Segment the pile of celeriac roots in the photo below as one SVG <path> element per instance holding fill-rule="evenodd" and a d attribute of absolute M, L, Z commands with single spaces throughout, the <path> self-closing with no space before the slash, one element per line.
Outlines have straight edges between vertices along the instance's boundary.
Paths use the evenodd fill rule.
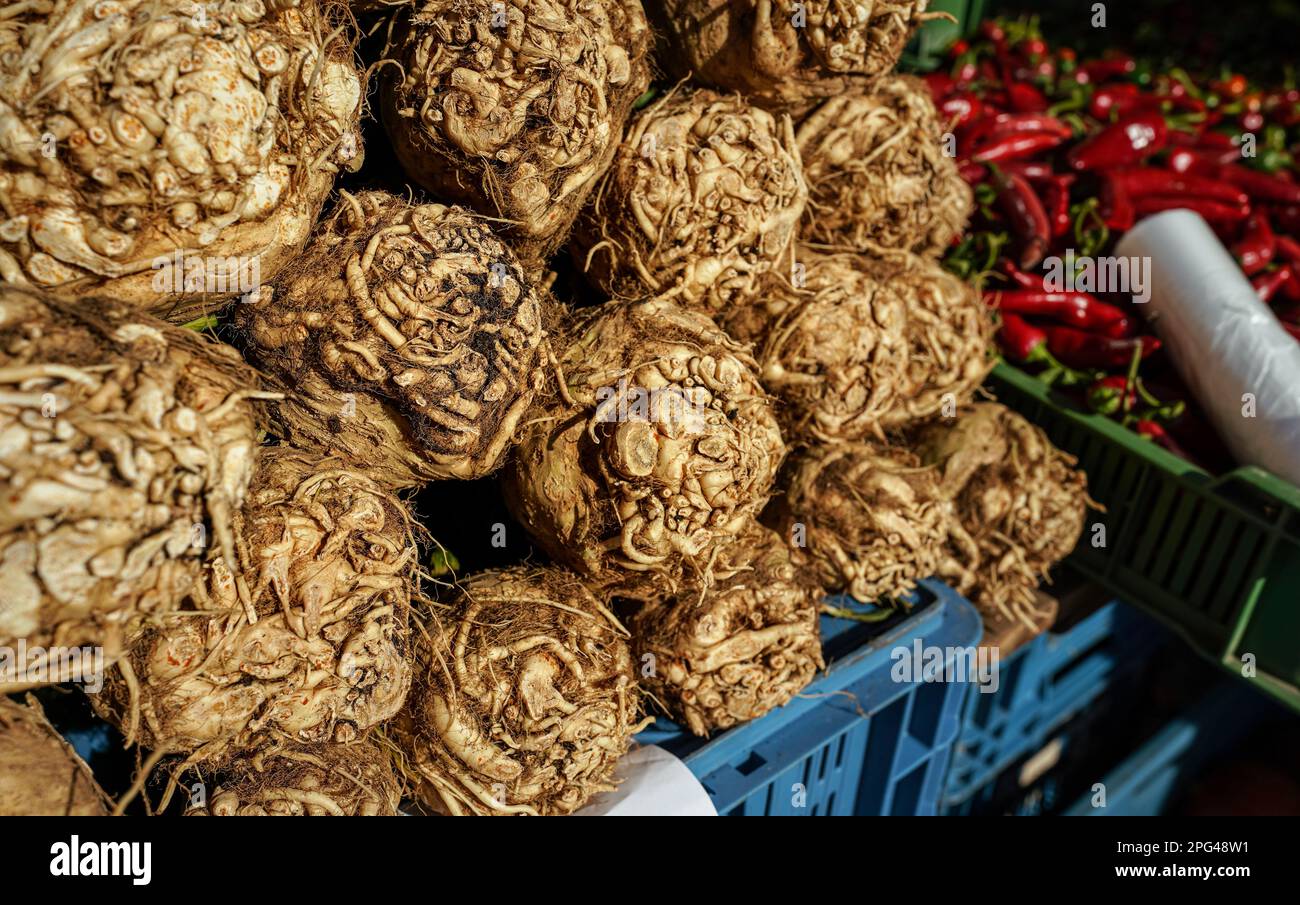
<path fill-rule="evenodd" d="M 910 34 L 929 17 L 924 0 L 847 4 L 816 0 L 509 0 L 505 3 L 127 0 L 31 3 L 0 23 L 4 139 L 0 148 L 0 415 L 0 646 L 26 645 L 48 656 L 0 677 L 5 694 L 81 678 L 51 651 L 85 645 L 103 650 L 108 674 L 91 704 L 139 752 L 136 785 L 112 803 L 31 704 L 0 698 L 0 762 L 61 758 L 75 787 L 40 790 L 80 814 L 137 807 L 203 814 L 392 814 L 401 806 L 447 814 L 568 814 L 615 785 L 614 767 L 656 711 L 705 736 L 787 703 L 824 667 L 817 620 L 828 591 L 883 608 L 905 607 L 920 578 L 943 577 L 994 619 L 1033 621 L 1036 587 L 1079 538 L 1086 506 L 1085 478 L 1033 425 L 976 393 L 992 365 L 991 320 L 975 292 L 935 263 L 965 225 L 972 197 L 941 147 L 942 126 L 922 84 L 892 71 Z M 543 556 L 512 567 L 436 581 L 427 569 L 432 550 L 480 542 L 455 535 L 453 515 L 415 512 L 412 496 L 430 483 L 491 477 Z M 407 191 L 338 189 L 335 177 L 362 168 L 361 126 L 370 116 L 405 171 Z M 0 811 L 36 813 L 54 806 L 32 790 L 0 788 Z"/>

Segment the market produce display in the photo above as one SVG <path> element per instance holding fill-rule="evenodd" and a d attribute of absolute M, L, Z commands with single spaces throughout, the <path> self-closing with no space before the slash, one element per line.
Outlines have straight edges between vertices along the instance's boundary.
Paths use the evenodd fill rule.
<path fill-rule="evenodd" d="M 638 718 L 640 700 L 627 629 L 575 574 L 556 568 L 521 568 L 481 573 L 466 579 L 450 610 L 425 624 L 417 662 L 418 680 L 394 732 L 417 795 L 425 806 L 445 814 L 567 814 L 581 807 L 594 793 L 612 789 L 613 767 L 643 725 Z"/>
<path fill-rule="evenodd" d="M 11 6 L 0 32 L 0 109 L 3 113 L 0 194 L 6 216 L 0 234 L 0 278 L 74 295 L 101 294 L 180 323 L 213 309 L 288 265 L 301 249 L 338 172 L 363 163 L 359 131 L 362 91 L 345 4 L 332 2 L 270 3 L 231 0 L 202 4 L 184 0 L 110 0 L 100 3 L 58 1 Z"/>
<path fill-rule="evenodd" d="M 26 680 L 0 670 L 0 691 L 72 679 L 71 665 L 50 648 L 96 645 L 110 663 L 131 644 L 146 620 L 164 616 L 200 581 L 205 557 L 231 568 L 237 562 L 234 520 L 252 478 L 257 439 L 251 400 L 266 395 L 255 372 L 229 347 L 152 318 L 129 305 L 97 297 L 73 304 L 9 287 L 0 288 L 0 469 L 5 499 L 0 514 L 0 647 L 13 648 L 20 639 L 38 652 L 39 662 L 28 664 Z"/>
<path fill-rule="evenodd" d="M 924 0 L 851 4 L 773 0 L 414 2 L 52 3 L 18 5 L 0 27 L 6 77 L 0 147 L 0 279 L 0 329 L 0 654 L 15 644 L 104 650 L 104 689 L 70 674 L 0 673 L 0 692 L 79 678 L 96 722 L 136 763 L 110 803 L 56 738 L 23 707 L 0 698 L 0 808 L 214 815 L 571 814 L 620 785 L 616 772 L 639 732 L 663 716 L 699 737 L 722 732 L 790 704 L 837 654 L 832 618 L 902 621 L 936 575 L 973 599 L 987 618 L 1027 619 L 1034 591 L 1079 539 L 1087 503 L 1085 476 L 1031 424 L 977 395 L 996 359 L 992 336 L 1043 323 L 1038 301 L 992 292 L 991 264 L 1025 282 L 1053 245 L 1022 229 L 1017 240 L 989 238 L 990 224 L 1034 222 L 1037 172 L 971 147 L 1041 134 L 992 109 L 993 133 L 980 113 L 955 124 L 954 93 L 986 106 L 983 48 L 969 51 L 975 74 L 916 79 L 891 73 L 910 34 L 930 17 Z M 1137 362 L 1136 318 L 1095 303 L 1050 330 L 1100 330 L 1109 346 L 1081 340 L 1063 375 Z M 41 789 L 4 785 L 7 757 L 31 757 L 36 739 L 63 777 Z M 261 268 L 253 286 L 207 285 L 208 266 L 241 267 L 253 257 Z M 1091 174 L 1113 141 L 1102 133 L 1061 165 Z M 194 253 L 205 281 L 168 283 L 160 254 L 189 276 Z M 1119 408 L 1150 392 L 1125 369 Z M 1057 148 L 1071 126 L 1034 111 Z M 360 117 L 380 143 L 361 168 Z M 1086 203 L 1069 222 L 1085 232 L 1103 212 Z M 657 59 L 647 15 L 664 38 Z M 53 134 L 52 158 L 32 142 Z M 981 230 L 961 237 L 973 211 Z"/>
<path fill-rule="evenodd" d="M 638 662 L 643 664 L 642 683 L 648 695 L 665 706 L 669 714 L 700 736 L 758 717 L 789 700 L 805 686 L 823 664 L 817 619 L 821 589 L 798 574 L 780 535 L 754 524 L 722 553 L 709 583 L 647 600 L 633 615 L 629 625 Z"/>

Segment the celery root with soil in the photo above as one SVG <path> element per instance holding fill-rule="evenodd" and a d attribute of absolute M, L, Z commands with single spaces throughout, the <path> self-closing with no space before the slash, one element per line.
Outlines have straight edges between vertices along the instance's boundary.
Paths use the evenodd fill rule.
<path fill-rule="evenodd" d="M 202 580 L 205 558 L 232 569 L 237 560 L 235 518 L 252 478 L 257 439 L 251 400 L 263 396 L 257 376 L 231 348 L 155 319 L 119 302 L 96 298 L 92 303 L 59 301 L 8 287 L 0 289 L 0 462 L 5 498 L 0 518 L 0 646 L 13 647 L 21 638 L 43 658 L 26 666 L 25 675 L 0 674 L 0 691 L 77 678 L 51 648 L 97 647 L 112 664 L 148 622 L 166 618 Z"/>
<path fill-rule="evenodd" d="M 597 793 L 614 789 L 613 768 L 644 724 L 639 718 L 640 698 L 627 630 L 575 574 L 562 569 L 521 566 L 473 575 L 460 586 L 448 610 L 439 610 L 417 636 L 417 677 L 409 701 L 391 730 L 420 803 L 433 811 L 453 815 L 552 815 L 573 813 Z"/>

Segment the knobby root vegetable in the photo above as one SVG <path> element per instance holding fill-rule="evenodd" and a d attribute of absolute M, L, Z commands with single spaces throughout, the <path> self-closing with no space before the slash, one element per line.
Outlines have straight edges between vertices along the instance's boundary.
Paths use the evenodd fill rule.
<path fill-rule="evenodd" d="M 888 430 L 938 416 L 952 418 L 960 407 L 968 403 L 995 363 L 991 347 L 993 321 L 977 290 L 929 260 L 912 256 L 879 264 L 881 277 L 895 282 L 908 299 L 907 331 L 911 354 L 897 396 L 898 402 L 881 418 L 881 425 Z"/>
<path fill-rule="evenodd" d="M 953 517 L 952 504 L 941 493 L 938 469 L 925 466 L 906 448 L 867 443 L 843 443 L 811 447 L 793 457 L 781 479 L 786 493 L 776 498 L 766 518 L 791 547 L 793 561 L 830 592 L 844 591 L 863 604 L 898 598 L 913 590 L 917 580 L 936 574 L 943 559 Z"/>
<path fill-rule="evenodd" d="M 670 595 L 655 595 L 633 614 L 629 623 L 644 690 L 674 718 L 700 736 L 756 718 L 789 701 L 808 684 L 823 664 L 818 627 L 821 590 L 798 575 L 781 537 L 756 523 L 721 555 L 711 582 Z"/>
<path fill-rule="evenodd" d="M 897 76 L 878 81 L 870 91 L 860 90 L 840 94 L 825 101 L 799 123 L 796 136 L 810 195 L 801 232 L 804 241 L 832 249 L 868 252 L 903 250 L 937 258 L 965 228 L 973 206 L 972 192 L 958 173 L 954 158 L 945 155 L 941 124 L 926 86 L 916 78 Z"/>
<path fill-rule="evenodd" d="M 48 722 L 34 697 L 29 696 L 27 706 L 0 695 L 0 817 L 23 816 L 103 816 L 107 815 L 106 798 L 86 764 Z"/>
<path fill-rule="evenodd" d="M 402 786 L 385 751 L 373 741 L 366 740 L 349 745 L 288 745 L 244 755 L 219 766 L 213 773 L 217 778 L 208 800 L 192 804 L 186 816 L 395 816 L 400 805 Z"/>
<path fill-rule="evenodd" d="M 620 298 L 641 298 L 651 294 L 670 297 L 683 306 L 715 313 L 752 297 L 760 279 L 786 256 L 807 198 L 790 118 L 777 119 L 738 97 L 678 89 L 635 117 L 590 207 L 580 219 L 572 247 L 576 261 L 596 287 Z"/>
<path fill-rule="evenodd" d="M 925 462 L 941 469 L 943 492 L 953 500 L 962 531 L 953 534 L 945 574 L 982 608 L 1033 627 L 1038 608 L 1034 592 L 1052 567 L 1072 551 L 1083 529 L 1088 503 L 1086 478 L 1074 458 L 1054 447 L 1043 432 L 1018 414 L 996 403 L 979 403 L 954 422 L 937 422 L 918 431 L 913 443 Z"/>
<path fill-rule="evenodd" d="M 388 51 L 398 66 L 383 92 L 384 121 L 400 161 L 411 178 L 435 194 L 509 222 L 509 237 L 525 262 L 533 266 L 563 243 L 575 217 L 611 160 L 634 100 L 649 86 L 649 29 L 639 0 L 508 0 L 502 3 L 465 3 L 458 0 L 421 0 L 399 20 Z"/>
<path fill-rule="evenodd" d="M 0 28 L 0 199 L 8 218 L 0 226 L 0 278 L 11 283 L 57 288 L 61 293 L 107 295 L 183 323 L 272 276 L 300 251 L 340 166 L 356 169 L 362 160 L 359 126 L 362 93 L 344 4 L 310 0 L 226 0 L 210 3 L 175 0 L 46 0 L 10 6 Z"/>
<path fill-rule="evenodd" d="M 801 250 L 793 280 L 780 273 L 770 276 L 759 302 L 739 308 L 721 322 L 735 339 L 754 342 L 761 383 L 782 400 L 778 410 L 785 437 L 831 442 L 875 436 L 884 439 L 879 422 L 899 402 L 898 394 L 911 350 L 906 330 L 907 299 L 898 280 L 884 278 L 880 270 L 858 255 L 822 255 Z"/>
<path fill-rule="evenodd" d="M 392 729 L 419 798 L 429 808 L 452 815 L 567 814 L 581 807 L 593 794 L 614 789 L 613 768 L 643 724 L 638 722 L 639 697 L 627 631 L 575 574 L 556 568 L 517 567 L 475 574 L 463 584 L 449 612 L 429 624 L 427 637 L 418 644 L 417 679 L 409 701 Z"/>
<path fill-rule="evenodd" d="M 354 196 L 346 194 L 305 253 L 275 285 L 259 293 L 257 301 L 239 307 L 236 322 L 248 340 L 250 356 L 292 392 L 276 413 L 278 428 L 295 445 L 337 453 L 363 464 L 373 477 L 397 489 L 437 478 L 476 478 L 496 469 L 542 377 L 543 314 L 539 297 L 514 256 L 481 219 L 461 209 L 435 204 L 416 204 L 376 191 Z"/>
<path fill-rule="evenodd" d="M 130 644 L 145 618 L 158 618 L 179 606 L 184 595 L 200 579 L 208 547 L 223 564 L 237 561 L 232 517 L 242 503 L 252 475 L 257 439 L 250 399 L 262 396 L 255 373 L 231 348 L 154 319 L 121 302 L 95 298 L 92 305 L 51 299 L 11 287 L 0 287 L 0 588 L 0 646 L 12 648 L 20 638 L 27 644 L 28 658 L 0 671 L 0 692 L 48 682 L 92 680 L 66 652 L 69 648 L 99 647 L 110 664 Z"/>
<path fill-rule="evenodd" d="M 185 764 L 215 761 L 280 740 L 348 743 L 397 712 L 410 686 L 409 613 L 418 556 L 412 520 L 404 504 L 350 463 L 280 447 L 265 450 L 240 520 L 240 571 L 233 575 L 218 561 L 212 563 L 207 583 L 197 586 L 186 609 L 152 625 L 133 649 L 126 668 L 114 676 L 94 702 L 98 711 L 121 729 L 128 741 L 190 755 Z M 252 606 L 240 606 L 237 590 L 245 585 Z"/>
<path fill-rule="evenodd" d="M 673 581 L 685 571 L 707 574 L 714 556 L 763 508 L 785 450 L 769 401 L 756 378 L 752 357 L 706 317 L 659 299 L 645 302 L 611 303 L 589 312 L 573 329 L 573 338 L 560 363 L 568 391 L 547 402 L 526 429 L 505 473 L 505 494 L 514 514 L 553 559 L 570 565 L 595 581 L 617 583 L 646 577 L 655 582 Z"/>
<path fill-rule="evenodd" d="M 877 0 L 867 3 L 848 0 L 663 0 L 650 6 L 656 27 L 667 38 L 667 50 L 659 56 L 676 76 L 691 75 L 718 88 L 741 92 L 768 109 L 799 110 L 820 98 L 837 96 L 893 69 L 912 33 L 924 20 L 928 0 Z"/>

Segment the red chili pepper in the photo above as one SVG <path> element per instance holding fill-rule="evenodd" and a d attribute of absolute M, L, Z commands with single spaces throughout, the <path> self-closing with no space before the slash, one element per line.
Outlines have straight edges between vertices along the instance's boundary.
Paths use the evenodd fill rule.
<path fill-rule="evenodd" d="M 1044 202 L 1048 215 L 1052 238 L 1057 239 L 1069 233 L 1072 226 L 1072 218 L 1070 212 L 1070 186 L 1073 180 L 1071 176 L 1063 175 L 1054 178 L 1044 189 Z"/>
<path fill-rule="evenodd" d="M 1239 154 L 1240 149 L 1235 138 L 1222 132 L 1210 131 L 1205 131 L 1198 136 L 1197 147 L 1207 150 L 1230 150 Z"/>
<path fill-rule="evenodd" d="M 1288 235 L 1275 235 L 1276 249 L 1277 255 L 1296 267 L 1300 267 L 1300 242 Z"/>
<path fill-rule="evenodd" d="M 1300 204 L 1300 186 L 1277 176 L 1249 169 L 1240 165 L 1231 164 L 1220 167 L 1219 177 L 1241 188 L 1253 199 L 1286 204 Z"/>
<path fill-rule="evenodd" d="M 1042 113 L 1021 113 L 1000 113 L 982 118 L 964 133 L 962 137 L 967 145 L 972 146 L 1018 133 L 1052 133 L 1058 135 L 1064 140 L 1073 137 L 1073 129 L 1060 120 Z"/>
<path fill-rule="evenodd" d="M 1009 260 L 1004 258 L 1000 262 L 1000 266 L 1004 274 L 1016 285 L 1023 289 L 1035 291 L 1045 291 L 1044 276 L 1040 273 L 1029 273 L 1020 269 Z"/>
<path fill-rule="evenodd" d="M 1134 225 L 1137 216 L 1132 200 L 1120 182 L 1114 179 L 1111 171 L 1103 175 L 1100 200 L 1101 204 L 1100 216 L 1108 229 L 1126 231 Z"/>
<path fill-rule="evenodd" d="M 1284 266 L 1273 271 L 1257 274 L 1251 281 L 1258 298 L 1265 303 L 1269 303 L 1279 291 L 1289 282 L 1294 281 L 1294 273 L 1289 266 Z"/>
<path fill-rule="evenodd" d="M 1131 384 L 1127 375 L 1113 375 L 1099 379 L 1086 390 L 1085 399 L 1090 409 L 1101 414 L 1110 415 L 1122 409 L 1127 412 L 1136 406 L 1138 397 L 1136 386 Z"/>
<path fill-rule="evenodd" d="M 1052 360 L 1047 347 L 1047 337 L 1045 331 L 1030 324 L 1022 318 L 1012 313 L 1004 313 L 1001 317 L 1001 328 L 998 332 L 998 339 L 1005 352 L 1016 361 L 1024 363 L 1032 363 Z"/>
<path fill-rule="evenodd" d="M 1164 148 L 1167 141 L 1168 128 L 1163 116 L 1157 113 L 1140 113 L 1125 118 L 1099 132 L 1071 150 L 1068 156 L 1069 165 L 1078 170 L 1092 170 L 1134 165 Z"/>
<path fill-rule="evenodd" d="M 948 52 L 951 57 L 957 57 L 963 55 L 970 49 L 969 42 L 963 39 L 959 39 L 951 45 Z"/>
<path fill-rule="evenodd" d="M 1006 88 L 1011 108 L 1019 112 L 1039 112 L 1046 111 L 1049 105 L 1048 99 L 1040 90 L 1027 82 L 1018 82 L 1014 81 L 1007 84 Z"/>
<path fill-rule="evenodd" d="M 1045 132 L 1033 132 L 1021 133 L 1017 132 L 1002 138 L 995 137 L 975 150 L 970 159 L 978 163 L 989 163 L 1026 158 L 1059 146 L 1065 140 L 1061 135 Z"/>
<path fill-rule="evenodd" d="M 1182 209 L 1192 210 L 1213 223 L 1227 224 L 1236 223 L 1246 219 L 1250 213 L 1249 206 L 1234 206 L 1211 200 L 1195 197 L 1152 195 L 1133 200 L 1135 213 L 1140 217 L 1169 210 Z"/>
<path fill-rule="evenodd" d="M 967 161 L 964 161 L 958 164 L 958 170 L 960 177 L 969 184 L 973 185 L 983 181 L 988 176 L 988 171 L 985 166 Z"/>
<path fill-rule="evenodd" d="M 983 113 L 983 104 L 973 93 L 965 92 L 951 94 L 938 105 L 938 109 L 945 123 L 953 123 L 955 128 L 959 128 L 977 120 Z"/>
<path fill-rule="evenodd" d="M 1201 197 L 1237 206 L 1247 205 L 1249 200 L 1246 194 L 1235 186 L 1213 179 L 1151 167 L 1129 169 L 1116 169 L 1109 175 L 1133 198 L 1149 195 L 1185 195 Z"/>
<path fill-rule="evenodd" d="M 1247 275 L 1252 276 L 1260 272 L 1271 263 L 1276 252 L 1276 239 L 1266 214 L 1261 211 L 1255 211 L 1247 220 L 1242 237 L 1231 249 Z"/>
<path fill-rule="evenodd" d="M 1050 225 L 1041 201 L 1025 178 L 1015 173 L 999 170 L 993 173 L 993 185 L 997 190 L 999 207 L 1007 218 L 1020 243 L 1019 265 L 1026 269 L 1036 266 L 1046 253 L 1050 244 Z"/>
<path fill-rule="evenodd" d="M 993 293 L 998 309 L 1021 315 L 1042 317 L 1081 328 L 1090 332 L 1099 332 L 1107 336 L 1121 337 L 1128 331 L 1128 318 L 1122 310 L 1083 292 L 1058 292 L 1038 291 L 1025 289 Z"/>
<path fill-rule="evenodd" d="M 1106 59 L 1093 61 L 1083 64 L 1079 69 L 1086 74 L 1091 82 L 1099 83 L 1132 73 L 1136 68 L 1136 59 L 1126 55 L 1119 55 Z"/>
<path fill-rule="evenodd" d="M 1108 369 L 1128 366 L 1140 348 L 1140 358 L 1146 358 L 1160 348 L 1161 344 L 1157 337 L 1147 336 L 1128 338 L 1114 338 L 1066 326 L 1050 326 L 1043 331 L 1047 334 L 1049 351 L 1065 365 L 1075 368 L 1097 368 Z"/>
<path fill-rule="evenodd" d="M 1002 165 L 1004 169 L 1014 172 L 1024 177 L 1031 182 L 1048 182 L 1054 179 L 1056 175 L 1050 163 L 1038 161 L 1009 161 Z"/>
<path fill-rule="evenodd" d="M 947 96 L 954 90 L 955 84 L 951 76 L 943 72 L 935 72 L 925 75 L 923 79 L 929 90 L 933 100 L 937 103 Z"/>
<path fill-rule="evenodd" d="M 1179 148 L 1171 152 L 1166 162 L 1167 168 L 1176 173 L 1197 175 L 1212 178 L 1218 178 L 1219 168 L 1224 165 L 1240 158 L 1240 150 L 1234 147 L 1230 150 L 1213 151 Z"/>
<path fill-rule="evenodd" d="M 1278 229 L 1288 233 L 1300 235 L 1300 205 L 1281 205 L 1277 206 L 1271 206 L 1270 211 L 1274 225 Z"/>
<path fill-rule="evenodd" d="M 1139 435 L 1149 438 L 1171 452 L 1190 461 L 1191 457 L 1182 448 L 1169 434 L 1160 423 L 1150 420 L 1138 420 L 1135 425 L 1136 431 Z"/>
<path fill-rule="evenodd" d="M 1088 111 L 1091 116 L 1104 122 L 1110 120 L 1112 115 L 1124 116 L 1128 113 L 1153 107 L 1159 107 L 1162 100 L 1142 95 L 1138 85 L 1131 83 L 1120 83 L 1098 88 L 1089 100 Z"/>

